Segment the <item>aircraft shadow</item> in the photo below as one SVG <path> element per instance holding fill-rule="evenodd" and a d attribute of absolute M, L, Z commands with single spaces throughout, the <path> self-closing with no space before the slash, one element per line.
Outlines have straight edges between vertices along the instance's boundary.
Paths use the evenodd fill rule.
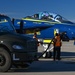
<path fill-rule="evenodd" d="M 10 73 L 11 72 L 62 72 L 71 71 L 75 71 L 75 52 L 61 52 L 61 59 L 62 60 L 58 61 L 59 60 L 53 61 L 53 58 L 40 58 L 39 61 L 34 61 L 30 66 L 28 69 L 11 69 Z M 40 52 L 39 54 L 41 54 Z"/>

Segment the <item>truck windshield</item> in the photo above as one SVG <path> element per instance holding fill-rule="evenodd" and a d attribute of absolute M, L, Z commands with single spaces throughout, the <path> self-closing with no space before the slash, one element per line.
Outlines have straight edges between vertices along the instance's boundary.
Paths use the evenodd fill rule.
<path fill-rule="evenodd" d="M 0 15 L 0 32 L 14 32 L 15 30 L 13 26 L 10 18 L 9 17 Z"/>

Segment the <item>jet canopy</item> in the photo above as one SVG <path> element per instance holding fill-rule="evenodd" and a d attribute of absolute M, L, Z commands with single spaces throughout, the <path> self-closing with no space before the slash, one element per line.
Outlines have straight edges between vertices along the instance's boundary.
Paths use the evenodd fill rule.
<path fill-rule="evenodd" d="M 27 16 L 26 18 L 29 18 L 42 20 L 51 21 L 51 20 L 61 23 L 73 23 L 69 21 L 60 15 L 59 14 L 51 13 L 50 13 L 46 11 L 44 12 L 37 13 L 31 16 Z"/>

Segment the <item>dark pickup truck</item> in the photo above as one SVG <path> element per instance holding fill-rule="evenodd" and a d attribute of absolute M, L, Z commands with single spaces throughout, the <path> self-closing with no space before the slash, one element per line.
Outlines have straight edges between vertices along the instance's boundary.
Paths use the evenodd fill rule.
<path fill-rule="evenodd" d="M 0 15 L 0 72 L 4 72 L 9 70 L 13 64 L 15 66 L 18 68 L 19 67 L 24 68 L 28 67 L 30 63 L 34 61 L 34 59 L 38 58 L 37 57 L 37 41 L 34 39 L 30 37 L 26 36 L 25 35 L 16 33 L 16 31 L 12 24 L 11 20 L 8 16 L 2 15 Z"/>

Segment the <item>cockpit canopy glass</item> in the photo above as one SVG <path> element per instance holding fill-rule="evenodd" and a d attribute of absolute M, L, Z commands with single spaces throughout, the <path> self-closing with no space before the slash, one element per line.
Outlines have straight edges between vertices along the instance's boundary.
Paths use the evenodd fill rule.
<path fill-rule="evenodd" d="M 55 21 L 61 23 L 68 23 L 68 22 L 72 23 L 60 15 L 59 14 L 51 13 L 44 11 L 46 12 L 42 12 L 32 15 L 33 16 L 28 16 L 29 18 L 41 20 L 52 21 L 50 20 Z"/>

